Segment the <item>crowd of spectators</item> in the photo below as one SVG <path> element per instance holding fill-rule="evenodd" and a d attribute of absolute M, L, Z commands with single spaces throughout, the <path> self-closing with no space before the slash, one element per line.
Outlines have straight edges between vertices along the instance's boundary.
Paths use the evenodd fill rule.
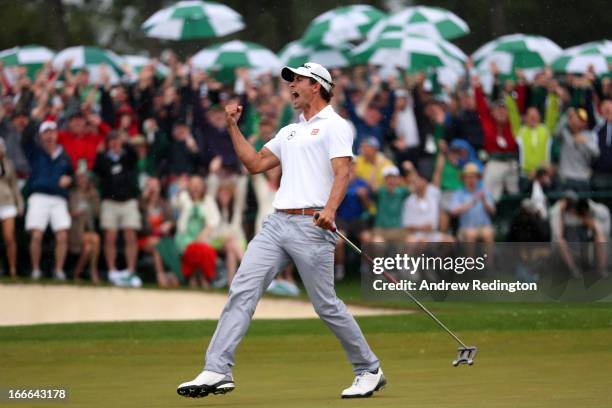
<path fill-rule="evenodd" d="M 248 175 L 235 154 L 225 124 L 224 105 L 233 101 L 245 106 L 240 122 L 241 131 L 258 150 L 281 128 L 298 118 L 292 109 L 287 84 L 268 74 L 253 77 L 247 69 L 237 69 L 231 83 L 224 83 L 166 51 L 164 58 L 171 71 L 165 79 L 157 76 L 153 64 L 144 67 L 135 80 L 112 83 L 106 69 L 101 70 L 98 81 L 92 82 L 86 69 L 74 73 L 69 63 L 59 72 L 47 65 L 32 79 L 18 69 L 11 82 L 0 72 L 0 219 L 8 272 L 14 279 L 18 273 L 41 279 L 41 257 L 48 252 L 54 259 L 52 274 L 57 280 L 66 280 L 66 258 L 74 257 L 69 275 L 78 280 L 86 274 L 94 282 L 101 282 L 100 266 L 111 283 L 121 286 L 140 286 L 139 260 L 150 258 L 159 287 L 219 284 L 220 279 L 230 283 L 250 238 L 261 228 L 262 218 L 273 211 L 271 203 L 281 177 L 279 168 L 257 175 Z M 612 193 L 612 85 L 609 78 L 598 78 L 594 74 L 557 76 L 546 68 L 529 80 L 521 71 L 506 77 L 492 63 L 493 87 L 486 93 L 469 61 L 464 74 L 453 89 L 441 87 L 434 76 L 397 70 L 384 77 L 374 66 L 332 70 L 335 85 L 332 106 L 354 126 L 354 157 L 348 193 L 337 214 L 337 227 L 361 243 L 395 241 L 414 243 L 506 240 L 539 241 L 552 239 L 563 242 L 575 239 L 606 242 L 610 232 L 608 207 L 586 199 L 595 193 Z M 493 220 L 501 199 L 524 196 L 508 236 L 500 236 Z M 272 287 L 283 292 L 296 293 L 290 267 Z M 19 262 L 17 237 L 25 231 L 29 236 L 29 263 Z M 346 260 L 344 244 L 339 240 L 336 255 L 336 279 L 344 278 Z M 550 210 L 556 192 L 564 196 Z M 579 225 L 581 233 L 565 225 Z M 54 235 L 44 234 L 49 226 Z"/>

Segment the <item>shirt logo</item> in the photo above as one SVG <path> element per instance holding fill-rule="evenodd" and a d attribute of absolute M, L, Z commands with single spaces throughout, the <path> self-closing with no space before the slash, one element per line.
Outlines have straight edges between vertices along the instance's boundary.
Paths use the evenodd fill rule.
<path fill-rule="evenodd" d="M 291 140 L 294 136 L 295 138 L 296 132 L 294 129 L 293 131 L 291 131 L 287 138 L 287 140 Z"/>
<path fill-rule="evenodd" d="M 311 132 L 311 135 L 317 135 L 319 131 L 319 130 L 317 127 L 315 130 L 314 128 Z"/>

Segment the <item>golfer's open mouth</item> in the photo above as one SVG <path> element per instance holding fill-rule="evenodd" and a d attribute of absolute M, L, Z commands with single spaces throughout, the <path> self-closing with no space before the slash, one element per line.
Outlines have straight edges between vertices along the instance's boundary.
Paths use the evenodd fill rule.
<path fill-rule="evenodd" d="M 299 96 L 299 93 L 295 91 L 293 91 L 292 90 L 291 95 L 292 100 L 296 100 Z"/>

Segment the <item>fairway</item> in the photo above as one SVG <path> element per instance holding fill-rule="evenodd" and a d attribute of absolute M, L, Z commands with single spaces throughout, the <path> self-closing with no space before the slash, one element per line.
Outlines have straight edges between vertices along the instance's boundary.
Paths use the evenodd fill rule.
<path fill-rule="evenodd" d="M 431 304 L 443 320 L 458 331 L 467 343 L 478 345 L 480 352 L 473 367 L 451 368 L 451 362 L 455 355 L 456 345 L 422 314 L 358 318 L 373 348 L 382 361 L 390 385 L 372 399 L 352 402 L 339 399 L 340 391 L 353 380 L 351 370 L 337 341 L 319 320 L 255 320 L 246 338 L 239 348 L 234 373 L 238 388 L 231 394 L 192 400 L 179 397 L 174 389 L 178 383 L 193 378 L 201 369 L 204 349 L 214 329 L 215 321 L 67 324 L 0 328 L 0 382 L 5 386 L 58 386 L 70 388 L 70 406 L 97 407 L 187 407 L 191 406 L 242 407 L 366 407 L 604 407 L 612 398 L 610 370 L 612 363 L 612 311 L 606 304 L 535 305 L 465 304 Z"/>

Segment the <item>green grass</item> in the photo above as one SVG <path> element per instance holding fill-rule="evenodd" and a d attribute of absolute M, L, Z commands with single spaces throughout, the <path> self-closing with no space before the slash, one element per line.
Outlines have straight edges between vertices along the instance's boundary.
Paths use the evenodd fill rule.
<path fill-rule="evenodd" d="M 215 327 L 215 322 L 208 321 L 46 325 L 0 328 L 0 388 L 11 386 L 64 386 L 70 388 L 70 406 L 97 407 L 315 407 L 518 407 L 608 407 L 612 398 L 611 376 L 612 358 L 612 308 L 606 304 L 540 304 L 430 303 L 443 320 L 469 343 L 481 349 L 473 367 L 452 368 L 450 364 L 455 356 L 456 345 L 423 314 L 360 318 L 359 322 L 373 348 L 380 358 L 389 381 L 389 387 L 370 400 L 349 402 L 338 399 L 339 392 L 352 381 L 351 370 L 337 341 L 319 320 L 254 321 L 247 336 L 239 348 L 235 370 L 237 388 L 232 394 L 196 400 L 183 399 L 175 394 L 177 383 L 193 378 L 201 369 L 204 349 Z M 344 293 L 350 297 L 351 288 Z"/>

